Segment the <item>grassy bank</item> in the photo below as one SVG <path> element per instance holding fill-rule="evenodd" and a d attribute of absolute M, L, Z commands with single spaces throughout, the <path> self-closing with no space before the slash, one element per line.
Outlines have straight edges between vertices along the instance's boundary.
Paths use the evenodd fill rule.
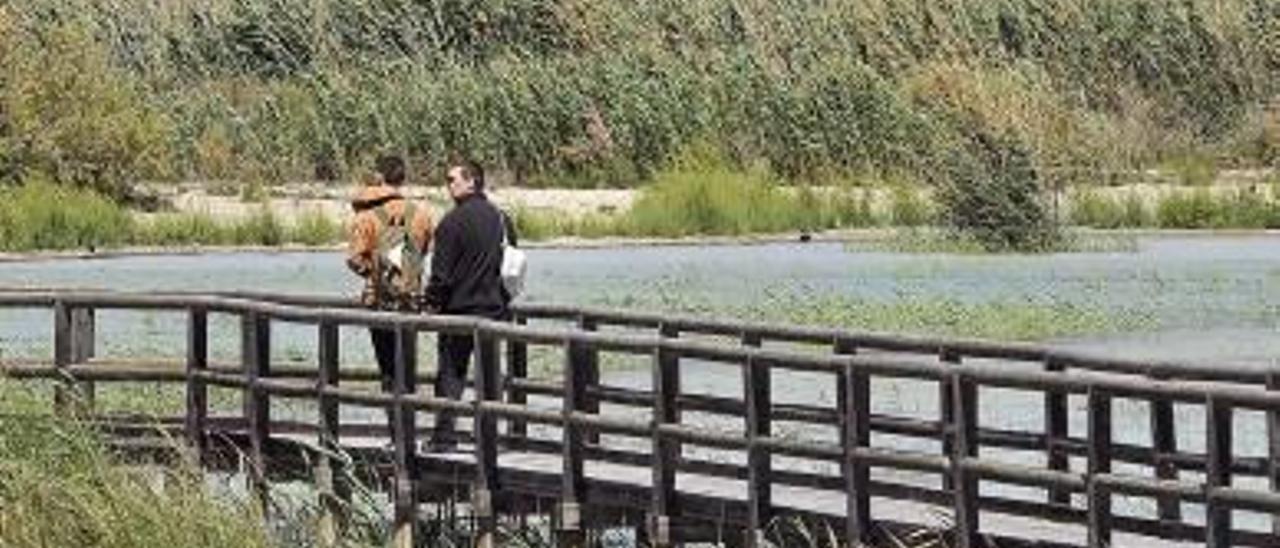
<path fill-rule="evenodd" d="M 766 173 L 716 169 L 664 170 L 641 193 L 631 209 L 615 213 L 592 213 L 576 216 L 553 211 L 515 208 L 511 210 L 523 241 L 540 241 L 558 237 L 595 238 L 665 238 L 808 233 L 836 229 L 925 227 L 925 230 L 900 230 L 887 241 L 862 242 L 880 250 L 987 252 L 979 241 L 938 228 L 937 207 L 927 191 L 907 185 L 887 187 L 849 183 L 817 189 L 785 185 Z M 306 213 L 287 223 L 264 206 L 245 218 L 229 220 L 198 213 L 162 213 L 139 216 L 96 193 L 39 181 L 22 186 L 0 189 L 0 252 L 145 246 L 149 247 L 331 245 L 344 241 L 341 221 L 317 212 Z M 1065 225 L 1103 229 L 1280 229 L 1280 194 L 1268 184 L 1260 189 L 1217 189 L 1213 187 L 1183 187 L 1161 193 L 1109 192 L 1085 189 L 1064 194 L 1057 215 Z M 1080 242 L 1067 233 L 1052 249 L 1092 249 L 1094 242 Z"/>
<path fill-rule="evenodd" d="M 917 226 L 929 222 L 932 214 L 918 189 L 902 187 L 892 191 L 891 202 L 883 212 L 875 211 L 873 189 L 849 184 L 817 190 L 783 185 L 777 178 L 762 171 L 739 171 L 714 167 L 710 168 L 664 170 L 656 175 L 653 183 L 643 188 L 631 209 L 615 214 L 591 214 L 575 217 L 517 209 L 514 213 L 521 234 L 532 240 L 561 236 L 592 237 L 652 237 L 731 236 L 881 226 Z"/>
<path fill-rule="evenodd" d="M 320 245 L 336 243 L 342 239 L 342 228 L 339 223 L 319 213 L 307 214 L 290 223 L 284 223 L 265 208 L 244 219 L 231 222 L 200 214 L 156 214 L 144 220 L 135 218 L 128 209 L 92 191 L 56 185 L 43 180 L 36 180 L 20 186 L 0 189 L 0 251 L 20 251 L 74 249 L 102 249 L 131 245 L 167 247 L 192 245 L 273 246 L 288 244 Z"/>
<path fill-rule="evenodd" d="M 264 548 L 271 545 L 260 520 L 248 506 L 216 499 L 194 470 L 182 468 L 165 472 L 165 489 L 156 491 L 140 471 L 120 466 L 101 438 L 82 424 L 45 415 L 49 403 L 11 382 L 0 379 L 0 390 L 4 395 L 0 422 L 0 545 L 16 548 L 59 546 L 80 546 L 132 548 L 140 546 L 205 547 L 243 546 Z"/>
<path fill-rule="evenodd" d="M 1071 220 L 1076 225 L 1103 229 L 1128 228 L 1203 229 L 1269 229 L 1280 228 L 1280 203 L 1277 199 L 1276 185 L 1272 184 L 1265 188 L 1229 189 L 1218 192 L 1209 187 L 1193 187 L 1166 193 L 1154 198 L 1144 197 L 1133 191 L 1120 195 L 1105 195 L 1096 191 L 1083 190 L 1073 197 Z"/>
<path fill-rule="evenodd" d="M 593 214 L 577 217 L 533 210 L 514 210 L 520 233 L 531 241 L 563 236 L 587 238 L 611 237 L 670 237 L 802 233 L 836 229 L 942 227 L 944 223 L 933 195 L 920 187 L 904 184 L 889 186 L 851 182 L 816 188 L 788 186 L 765 173 L 712 169 L 667 170 L 656 175 L 654 184 L 642 188 L 632 209 L 612 215 Z M 1272 181 L 1259 186 L 1239 189 L 1204 186 L 1179 186 L 1160 193 L 1108 193 L 1086 187 L 1063 191 L 1056 201 L 1048 192 L 1038 196 L 1055 225 L 1104 229 L 1280 229 L 1280 187 Z M 905 231 L 894 238 L 907 249 L 926 251 L 933 249 L 990 251 L 983 241 L 941 228 L 942 237 L 926 237 L 930 232 Z M 1081 244 L 1065 233 L 1049 250 L 1074 248 Z"/>

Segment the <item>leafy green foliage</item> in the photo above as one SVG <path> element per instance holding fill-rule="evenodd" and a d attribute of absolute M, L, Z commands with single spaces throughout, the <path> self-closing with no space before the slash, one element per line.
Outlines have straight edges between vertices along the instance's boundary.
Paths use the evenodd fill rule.
<path fill-rule="evenodd" d="M 1019 143 L 1007 137 L 978 133 L 973 135 L 963 149 L 954 149 L 951 156 L 944 161 L 949 171 L 946 184 L 941 186 L 937 198 L 943 223 L 960 234 L 973 238 L 990 251 L 1030 251 L 1054 248 L 1061 236 L 1056 223 L 1046 205 L 1038 174 L 1031 162 L 1030 153 Z"/>
<path fill-rule="evenodd" d="M 1161 161 L 1231 136 L 1259 103 L 1276 92 L 1279 13 L 1264 2 L 1072 0 L 965 0 L 944 5 L 901 1 L 861 3 L 728 3 L 718 0 L 640 2 L 569 0 L 482 0 L 471 2 L 304 0 L 225 0 L 165 4 L 126 0 L 105 5 L 87 0 L 35 0 L 4 8 L 6 62 L 24 84 L 20 93 L 5 93 L 23 106 L 10 124 L 86 119 L 89 127 L 53 127 L 40 148 L 0 146 L 10 170 L 37 166 L 45 151 L 88 151 L 54 162 L 60 179 L 132 178 L 153 176 L 331 178 L 350 172 L 378 150 L 399 150 L 433 166 L 460 150 L 525 180 L 566 178 L 583 186 L 635 184 L 660 171 L 691 142 L 708 140 L 742 168 L 762 163 L 777 176 L 816 182 L 835 173 L 909 174 L 926 181 L 934 172 L 928 160 L 959 133 L 980 130 L 1009 135 L 1026 144 L 1035 164 L 1122 168 Z M 971 113 L 962 129 L 938 123 L 959 109 Z"/>
<path fill-rule="evenodd" d="M 167 141 L 170 136 L 165 117 L 139 87 L 141 81 L 112 65 L 109 52 L 98 46 L 87 25 L 64 23 L 35 28 L 18 26 L 9 11 L 0 9 L 0 76 L 0 182 L 22 180 L 29 172 L 50 175 L 55 181 L 87 186 L 116 198 L 128 195 L 127 179 L 164 177 L 168 168 Z"/>

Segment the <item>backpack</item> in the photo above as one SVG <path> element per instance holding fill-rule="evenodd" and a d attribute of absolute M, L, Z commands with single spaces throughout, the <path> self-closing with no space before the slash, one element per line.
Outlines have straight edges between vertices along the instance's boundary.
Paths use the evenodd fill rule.
<path fill-rule="evenodd" d="M 380 309 L 409 310 L 417 309 L 423 291 L 422 282 L 425 261 L 422 251 L 413 241 L 409 227 L 415 214 L 413 205 L 406 201 L 402 218 L 392 218 L 384 205 L 376 208 L 374 212 L 379 223 L 379 231 L 372 281 L 375 306 Z"/>

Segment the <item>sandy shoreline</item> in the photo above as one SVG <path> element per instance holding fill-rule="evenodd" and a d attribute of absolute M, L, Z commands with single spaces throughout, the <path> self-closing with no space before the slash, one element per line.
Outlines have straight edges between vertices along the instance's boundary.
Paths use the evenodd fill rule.
<path fill-rule="evenodd" d="M 290 223 L 304 215 L 320 214 L 337 222 L 343 222 L 351 215 L 350 200 L 355 191 L 355 186 L 308 184 L 291 184 L 263 189 L 266 198 L 259 200 L 246 200 L 238 194 L 226 195 L 209 192 L 215 185 L 186 184 L 182 185 L 148 187 L 171 212 L 207 215 L 219 221 L 235 221 L 247 218 L 266 209 L 283 222 Z M 560 214 L 576 217 L 592 214 L 611 214 L 629 210 L 638 192 L 632 189 L 536 189 L 500 187 L 488 192 L 494 202 L 502 208 Z M 408 186 L 403 191 L 410 199 L 430 203 L 438 216 L 447 210 L 448 200 L 442 189 Z M 139 217 L 146 218 L 156 214 L 138 213 Z"/>
<path fill-rule="evenodd" d="M 350 199 L 356 190 L 354 185 L 315 183 L 291 183 L 255 189 L 242 196 L 247 187 L 232 183 L 194 182 L 177 184 L 148 184 L 141 187 L 144 192 L 155 196 L 161 205 L 161 213 L 135 212 L 140 220 L 170 213 L 205 215 L 219 222 L 236 222 L 267 211 L 282 222 L 290 224 L 305 216 L 318 214 L 338 223 L 344 223 L 351 216 Z M 579 218 L 591 215 L 613 215 L 628 211 L 640 196 L 639 189 L 599 189 L 527 188 L 498 186 L 489 190 L 491 199 L 503 209 L 568 218 Z M 1135 196 L 1151 210 L 1164 197 L 1193 188 L 1204 188 L 1216 196 L 1226 196 L 1241 192 L 1249 193 L 1265 199 L 1280 199 L 1280 188 L 1272 184 L 1270 172 L 1230 172 L 1213 185 L 1202 187 L 1189 187 L 1181 184 L 1164 182 L 1060 189 L 1052 200 L 1055 214 L 1068 216 L 1077 190 L 1087 190 L 1089 194 L 1121 204 L 1128 196 Z M 888 216 L 904 189 L 887 186 L 870 186 L 857 189 L 867 204 L 869 213 L 882 218 Z M 450 204 L 443 188 L 410 185 L 403 192 L 412 199 L 430 204 L 437 216 L 444 215 Z M 931 189 L 926 187 L 908 189 L 922 203 L 931 203 Z M 813 187 L 816 192 L 835 191 L 836 187 Z"/>
<path fill-rule="evenodd" d="M 604 249 L 654 247 L 746 246 L 788 243 L 870 243 L 887 241 L 901 233 L 892 228 L 872 228 L 827 231 L 808 234 L 806 241 L 800 232 L 777 234 L 730 236 L 701 236 L 681 238 L 631 238 L 613 237 L 589 239 L 573 237 L 563 237 L 527 243 L 520 247 L 527 249 Z M 344 248 L 343 244 L 314 246 L 288 244 L 277 246 L 192 246 L 158 247 L 134 246 L 96 250 L 67 250 L 0 253 L 0 263 L 34 262 L 60 260 L 96 260 L 144 256 L 189 256 L 209 254 L 256 253 L 322 253 L 341 252 Z M 1280 238 L 1280 229 L 1255 230 L 1233 229 L 1192 230 L 1186 229 L 1135 229 L 1111 230 L 1077 229 L 1072 232 L 1080 236 L 1093 236 L 1105 238 L 1192 238 L 1241 237 Z"/>

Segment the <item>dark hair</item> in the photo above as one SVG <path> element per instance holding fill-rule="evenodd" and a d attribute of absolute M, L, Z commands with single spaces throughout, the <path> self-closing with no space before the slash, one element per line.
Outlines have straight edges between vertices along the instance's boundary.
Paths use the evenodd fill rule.
<path fill-rule="evenodd" d="M 482 191 L 485 186 L 485 174 L 482 166 L 476 161 L 469 159 L 465 159 L 457 162 L 457 167 L 462 169 L 463 175 L 474 182 L 474 186 L 477 191 Z"/>
<path fill-rule="evenodd" d="M 400 156 L 394 155 L 385 155 L 379 157 L 376 162 L 377 170 L 386 184 L 393 186 L 399 186 L 404 183 L 406 176 L 406 168 L 404 160 Z"/>

